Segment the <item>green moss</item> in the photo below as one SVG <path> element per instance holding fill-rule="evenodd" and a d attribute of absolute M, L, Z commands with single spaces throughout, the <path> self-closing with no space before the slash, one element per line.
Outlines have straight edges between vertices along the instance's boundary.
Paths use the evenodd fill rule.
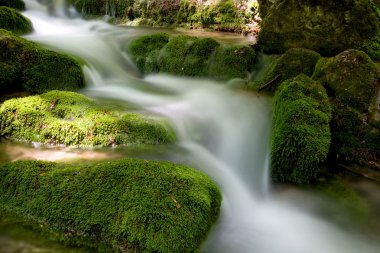
<path fill-rule="evenodd" d="M 274 80 L 271 84 L 266 90 L 274 92 L 280 83 L 288 79 L 295 77 L 300 74 L 304 74 L 308 76 L 312 76 L 316 64 L 320 58 L 319 54 L 311 50 L 298 48 L 294 48 L 287 51 L 270 65 L 263 78 L 259 83 L 263 85 Z"/>
<path fill-rule="evenodd" d="M 191 49 L 186 56 L 184 63 L 184 74 L 187 76 L 194 76 L 205 77 L 209 76 L 209 67 L 212 62 L 212 57 L 214 53 L 219 47 L 219 43 L 214 40 L 209 38 L 199 39 L 195 41 L 192 45 Z"/>
<path fill-rule="evenodd" d="M 368 0 L 356 0 L 334 1 L 323 0 L 315 1 L 302 1 L 302 3 L 296 0 L 281 0 L 274 3 L 270 8 L 262 23 L 262 29 L 259 36 L 259 44 L 265 53 L 274 53 L 278 54 L 283 53 L 288 49 L 297 47 L 310 49 L 318 52 L 325 56 L 332 56 L 345 50 L 351 48 L 358 49 L 375 38 L 379 30 L 379 16 Z"/>
<path fill-rule="evenodd" d="M 25 9 L 25 3 L 21 0 L 0 0 L 0 6 L 5 6 L 16 9 L 21 11 Z"/>
<path fill-rule="evenodd" d="M 331 129 L 332 135 L 330 155 L 333 159 L 341 162 L 348 161 L 353 162 L 356 160 L 355 155 L 356 150 L 360 149 L 363 143 L 362 141 L 364 136 L 367 131 L 363 124 L 360 113 L 344 104 L 339 104 L 336 100 L 334 104 L 334 109 L 332 114 Z"/>
<path fill-rule="evenodd" d="M 252 70 L 254 65 L 255 57 L 256 56 L 255 52 L 251 47 L 247 46 L 234 46 L 224 47 L 220 46 L 217 50 L 214 56 L 211 60 L 210 72 L 210 76 L 217 79 L 222 80 L 228 80 L 234 78 L 246 78 Z"/>
<path fill-rule="evenodd" d="M 205 238 L 212 224 L 216 221 L 219 211 L 221 200 L 221 195 L 217 187 L 207 175 L 187 167 L 166 162 L 155 162 L 136 159 L 126 159 L 121 161 L 102 163 L 93 166 L 89 165 L 76 166 L 36 161 L 20 161 L 0 165 L 0 207 L 24 218 L 28 222 L 33 221 L 41 224 L 45 231 L 51 231 L 51 236 L 66 243 L 83 245 L 98 248 L 103 244 L 116 251 L 141 252 L 195 252 Z"/>
<path fill-rule="evenodd" d="M 1 7 L 0 8 L 0 29 L 5 29 L 13 32 L 16 34 L 24 34 L 29 33 L 33 31 L 33 27 L 31 21 L 27 18 L 14 9 L 3 6 Z"/>
<path fill-rule="evenodd" d="M 33 141 L 55 145 L 80 146 L 102 146 L 156 144 L 172 142 L 174 138 L 172 132 L 168 131 L 166 124 L 161 120 L 142 116 L 137 114 L 120 112 L 103 108 L 90 99 L 77 93 L 60 91 L 52 91 L 44 94 L 22 98 L 8 100 L 3 103 L 0 108 L 1 115 L 0 119 L 1 125 L 0 132 L 1 136 L 29 142 Z"/>
<path fill-rule="evenodd" d="M 167 44 L 168 35 L 164 34 L 156 34 L 142 37 L 131 42 L 127 50 L 132 54 L 132 57 L 141 71 L 145 73 L 156 72 L 162 72 L 179 75 L 202 77 L 209 77 L 221 80 L 228 80 L 234 78 L 246 78 L 253 67 L 255 56 L 254 50 L 248 46 L 231 46 L 221 47 L 218 42 L 210 38 L 200 39 L 189 36 L 178 36 L 171 38 Z"/>
<path fill-rule="evenodd" d="M 275 94 L 273 102 L 274 112 L 274 127 L 272 139 L 271 157 L 272 159 L 272 174 L 275 180 L 280 181 L 299 183 L 308 183 L 316 178 L 318 171 L 318 165 L 326 159 L 329 148 L 330 140 L 330 136 L 329 123 L 331 115 L 331 110 L 326 92 L 318 82 L 313 81 L 305 75 L 301 75 L 293 79 L 288 80 L 282 83 Z"/>
<path fill-rule="evenodd" d="M 43 48 L 32 42 L 26 40 L 15 35 L 10 32 L 4 30 L 0 30 L 0 49 L 2 53 L 0 55 L 0 69 L 3 74 L 0 81 L 1 92 L 26 90 L 35 93 L 41 93 L 46 91 L 55 89 L 62 90 L 78 90 L 84 86 L 84 77 L 80 65 L 71 57 L 61 53 L 57 53 Z"/>
<path fill-rule="evenodd" d="M 367 110 L 372 100 L 372 99 L 378 88 L 377 80 L 379 76 L 379 71 L 376 65 L 364 52 L 356 50 L 348 50 L 338 55 L 333 59 L 328 60 L 324 59 L 322 62 L 317 64 L 316 72 L 313 75 L 313 79 L 317 80 L 322 83 L 325 87 L 331 91 L 333 96 L 345 103 L 363 112 Z"/>
<path fill-rule="evenodd" d="M 30 50 L 22 55 L 23 69 L 22 76 L 24 89 L 35 93 L 41 93 L 52 90 L 62 90 L 73 91 L 84 87 L 84 79 L 80 64 L 71 57 L 67 55 L 44 49 L 34 51 Z"/>
<path fill-rule="evenodd" d="M 158 53 L 169 41 L 169 35 L 165 33 L 158 33 L 151 35 L 143 36 L 132 41 L 127 50 L 129 51 L 137 65 L 138 68 L 144 73 L 157 72 L 159 68 L 157 61 Z"/>
<path fill-rule="evenodd" d="M 180 75 L 185 75 L 189 70 L 185 64 L 186 57 L 191 51 L 191 49 L 195 41 L 199 39 L 195 37 L 188 36 L 184 35 L 180 35 L 182 36 L 177 36 L 171 39 L 167 45 L 162 50 L 159 57 L 160 71 Z"/>

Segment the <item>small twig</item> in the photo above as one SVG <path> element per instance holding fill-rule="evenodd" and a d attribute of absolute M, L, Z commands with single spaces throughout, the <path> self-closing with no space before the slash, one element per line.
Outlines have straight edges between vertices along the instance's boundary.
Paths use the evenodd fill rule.
<path fill-rule="evenodd" d="M 271 80 L 263 85 L 259 87 L 258 92 L 259 92 L 264 89 L 274 84 L 276 80 L 277 80 L 279 79 L 281 75 L 280 74 L 276 76 Z"/>

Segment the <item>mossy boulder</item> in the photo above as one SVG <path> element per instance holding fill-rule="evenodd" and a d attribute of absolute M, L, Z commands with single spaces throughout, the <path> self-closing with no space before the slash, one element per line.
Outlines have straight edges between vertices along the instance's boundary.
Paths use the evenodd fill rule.
<path fill-rule="evenodd" d="M 312 80 L 305 75 L 300 75 L 282 83 L 275 94 L 273 102 L 274 118 L 274 127 L 271 146 L 272 174 L 273 178 L 277 181 L 299 183 L 297 184 L 309 183 L 315 179 L 319 170 L 319 164 L 327 158 L 330 142 L 330 134 L 329 123 L 331 116 L 331 107 L 325 90 L 321 84 Z"/>
<path fill-rule="evenodd" d="M 201 39 L 190 36 L 177 36 L 168 40 L 168 35 L 160 33 L 141 37 L 136 39 L 131 42 L 126 50 L 132 55 L 132 59 L 136 62 L 137 66 L 143 73 L 162 72 L 178 75 L 201 77 L 208 77 L 220 80 L 228 80 L 234 78 L 245 78 L 252 69 L 255 58 L 255 52 L 250 46 L 222 46 L 217 42 L 210 38 Z"/>
<path fill-rule="evenodd" d="M 298 48 L 292 48 L 287 51 L 272 63 L 266 71 L 264 75 L 262 80 L 258 82 L 258 86 L 263 86 L 262 88 L 268 91 L 274 92 L 280 83 L 286 80 L 297 76 L 300 74 L 304 74 L 311 77 L 314 72 L 315 66 L 319 59 L 320 59 L 320 55 L 314 51 L 306 49 Z M 269 85 L 265 88 L 264 85 Z"/>
<path fill-rule="evenodd" d="M 5 30 L 0 30 L 0 61 L 0 70 L 2 74 L 0 78 L 0 83 L 1 93 L 5 92 L 25 90 L 34 93 L 40 93 L 52 90 L 67 90 L 74 91 L 84 87 L 84 77 L 81 67 L 77 61 L 70 56 L 45 49 L 34 43 L 17 36 L 10 32 Z"/>
<path fill-rule="evenodd" d="M 24 10 L 25 10 L 25 5 L 24 1 L 20 0 L 0 0 L 0 6 L 5 6 L 16 9 L 21 11 Z"/>
<path fill-rule="evenodd" d="M 100 163 L 96 165 L 72 165 L 38 161 L 19 161 L 0 165 L 0 209 L 6 210 L 23 219 L 27 224 L 35 223 L 51 237 L 69 244 L 80 245 L 116 252 L 196 252 L 206 237 L 212 225 L 218 217 L 221 201 L 221 195 L 215 183 L 206 175 L 191 168 L 167 162 L 158 162 L 135 159 L 125 159 L 120 161 Z"/>
<path fill-rule="evenodd" d="M 214 56 L 211 61 L 210 68 L 210 76 L 216 79 L 223 80 L 228 80 L 234 78 L 247 78 L 252 70 L 254 65 L 256 55 L 254 50 L 249 46 L 220 46 L 217 50 Z"/>
<path fill-rule="evenodd" d="M 145 73 L 155 72 L 159 70 L 158 62 L 158 55 L 160 51 L 169 41 L 169 35 L 165 33 L 156 33 L 158 34 L 149 35 L 140 37 L 132 41 L 128 48 L 128 50 L 132 56 L 134 61 L 139 69 L 141 71 Z"/>
<path fill-rule="evenodd" d="M 173 141 L 173 133 L 169 131 L 167 126 L 163 120 L 143 116 L 133 113 L 128 113 L 105 108 L 96 104 L 96 102 L 80 94 L 62 91 L 52 91 L 40 95 L 8 100 L 3 103 L 0 107 L 0 135 L 9 138 L 29 142 L 39 142 L 54 145 L 79 146 L 83 147 L 125 145 L 139 145 L 167 143 Z"/>
<path fill-rule="evenodd" d="M 189 54 L 194 43 L 198 39 L 195 37 L 184 35 L 173 37 L 163 49 L 160 53 L 159 57 L 160 71 L 180 75 L 184 75 L 189 70 L 185 64 L 187 54 Z"/>
<path fill-rule="evenodd" d="M 0 6 L 0 29 L 5 29 L 13 32 L 16 34 L 25 34 L 29 33 L 33 31 L 33 26 L 30 20 L 21 14 L 16 10 L 15 9 L 3 6 Z"/>
<path fill-rule="evenodd" d="M 269 9 L 263 20 L 262 27 L 259 37 L 259 44 L 265 53 L 275 53 L 280 54 L 291 48 L 298 47 L 310 49 L 318 52 L 325 56 L 333 56 L 347 49 L 359 49 L 366 45 L 370 47 L 376 46 L 376 43 L 370 43 L 377 38 L 380 26 L 379 14 L 369 0 L 341 0 L 337 1 L 321 0 L 309 0 L 301 2 L 297 0 L 277 0 Z"/>
<path fill-rule="evenodd" d="M 321 59 L 317 64 L 313 79 L 317 80 L 322 83 L 331 94 L 331 96 L 352 107 L 362 112 L 367 111 L 379 88 L 378 80 L 379 76 L 379 70 L 375 63 L 364 52 L 356 50 L 347 50 L 333 58 L 327 59 Z"/>

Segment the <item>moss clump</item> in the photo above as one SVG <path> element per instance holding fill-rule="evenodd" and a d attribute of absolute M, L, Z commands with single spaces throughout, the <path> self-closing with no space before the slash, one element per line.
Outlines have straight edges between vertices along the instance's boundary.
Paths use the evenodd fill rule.
<path fill-rule="evenodd" d="M 304 74 L 311 77 L 314 71 L 316 64 L 320 58 L 320 55 L 314 51 L 306 49 L 298 48 L 294 48 L 288 50 L 271 64 L 265 74 L 262 81 L 259 81 L 259 85 L 264 85 L 271 82 L 271 85 L 264 89 L 274 92 L 280 83 L 288 79 L 295 77 L 300 74 Z"/>
<path fill-rule="evenodd" d="M 162 50 L 159 55 L 160 71 L 175 74 L 190 76 L 205 77 L 209 76 L 209 68 L 211 57 L 215 51 L 219 47 L 219 43 L 214 40 L 209 38 L 201 39 L 189 36 L 178 36 L 171 39 L 167 45 Z"/>
<path fill-rule="evenodd" d="M 16 9 L 21 11 L 25 9 L 25 3 L 21 0 L 0 0 L 0 6 L 5 6 Z"/>
<path fill-rule="evenodd" d="M 259 43 L 265 53 L 275 53 L 280 54 L 291 48 L 297 47 L 310 49 L 318 52 L 325 56 L 332 56 L 347 49 L 359 49 L 366 43 L 373 40 L 377 36 L 380 26 L 379 18 L 380 16 L 368 0 L 351 0 L 337 1 L 321 0 L 315 1 L 309 0 L 301 2 L 297 0 L 277 0 L 270 8 L 262 23 L 262 29 L 259 36 Z"/>
<path fill-rule="evenodd" d="M 356 50 L 348 50 L 331 59 L 323 59 L 317 65 L 316 71 L 313 75 L 313 79 L 317 80 L 323 84 L 332 94 L 331 95 L 346 104 L 363 112 L 367 110 L 376 92 L 379 87 L 377 81 L 379 77 L 379 71 L 375 63 L 364 52 Z"/>
<path fill-rule="evenodd" d="M 55 145 L 80 146 L 109 146 L 126 144 L 130 145 L 153 144 L 165 143 L 173 141 L 173 135 L 161 120 L 145 117 L 132 113 L 125 113 L 107 109 L 98 105 L 92 100 L 82 95 L 72 92 L 56 91 L 52 91 L 47 93 L 23 98 L 7 100 L 1 105 L 0 110 L 1 114 L 0 119 L 0 135 L 13 139 L 30 142 L 32 141 Z"/>
<path fill-rule="evenodd" d="M 217 187 L 207 175 L 187 167 L 166 162 L 157 162 L 134 159 L 125 159 L 121 161 L 101 163 L 96 165 L 87 165 L 77 166 L 38 161 L 20 161 L 0 165 L 0 207 L 24 218 L 28 222 L 40 223 L 43 230 L 51 232 L 51 236 L 64 242 L 71 244 L 83 245 L 95 248 L 104 247 L 114 251 L 133 252 L 195 252 L 206 237 L 211 226 L 218 217 L 221 201 L 221 195 Z"/>
<path fill-rule="evenodd" d="M 31 21 L 27 18 L 14 9 L 3 6 L 1 7 L 0 8 L 0 29 L 5 29 L 13 32 L 16 34 L 24 34 L 29 33 L 33 31 L 33 27 Z"/>
<path fill-rule="evenodd" d="M 0 61 L 0 69 L 3 74 L 0 78 L 0 83 L 1 93 L 9 91 L 17 91 L 26 90 L 35 93 L 40 93 L 55 89 L 60 90 L 78 90 L 84 86 L 84 77 L 80 65 L 72 58 L 64 54 L 44 49 L 36 44 L 14 35 L 10 32 L 4 30 L 0 30 Z"/>
<path fill-rule="evenodd" d="M 129 51 L 133 58 L 134 62 L 136 62 L 137 66 L 141 71 L 145 73 L 154 72 L 158 71 L 159 67 L 157 61 L 158 53 L 169 41 L 169 35 L 165 33 L 158 33 L 151 35 L 143 36 L 132 41 L 127 50 Z"/>
<path fill-rule="evenodd" d="M 275 180 L 284 182 L 303 183 L 308 183 L 317 177 L 318 169 L 318 165 L 326 159 L 328 153 L 330 141 L 330 134 L 329 123 L 331 115 L 331 110 L 326 92 L 322 86 L 305 75 L 301 75 L 293 79 L 288 80 L 282 83 L 275 94 L 273 103 L 274 109 L 274 128 L 273 132 L 271 153 L 272 163 L 272 174 Z"/>
<path fill-rule="evenodd" d="M 248 46 L 233 46 L 229 47 L 219 47 L 211 61 L 210 72 L 210 76 L 222 80 L 228 80 L 234 78 L 247 78 L 250 72 L 252 71 L 256 55 L 254 50 Z"/>
<path fill-rule="evenodd" d="M 172 38 L 169 42 L 163 49 L 160 53 L 159 57 L 160 71 L 180 75 L 184 75 L 188 70 L 185 64 L 184 65 L 187 54 L 189 54 L 194 43 L 198 38 L 194 37 L 183 35 Z"/>
<path fill-rule="evenodd" d="M 209 38 L 201 39 L 189 36 L 179 36 L 172 38 L 168 41 L 168 34 L 156 34 L 139 38 L 131 42 L 127 50 L 130 52 L 139 69 L 144 73 L 159 72 L 169 73 L 179 75 L 201 77 L 209 77 L 221 80 L 227 80 L 233 78 L 245 78 L 252 69 L 255 58 L 255 52 L 251 47 L 245 46 L 222 47 L 214 40 Z"/>
<path fill-rule="evenodd" d="M 203 39 L 198 39 L 193 42 L 191 48 L 184 59 L 184 63 L 183 74 L 187 76 L 195 76 L 206 77 L 210 75 L 209 70 L 209 66 L 211 62 L 212 58 L 211 57 L 215 51 L 219 47 L 219 43 L 214 40 L 209 38 Z"/>

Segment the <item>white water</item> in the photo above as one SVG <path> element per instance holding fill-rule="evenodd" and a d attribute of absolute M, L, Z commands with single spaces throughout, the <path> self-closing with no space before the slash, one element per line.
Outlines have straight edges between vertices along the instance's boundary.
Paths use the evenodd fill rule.
<path fill-rule="evenodd" d="M 268 168 L 268 147 L 271 125 L 270 100 L 253 96 L 247 97 L 230 91 L 221 84 L 206 80 L 181 78 L 164 75 L 153 75 L 141 78 L 126 54 L 121 51 L 124 42 L 139 34 L 138 30 L 126 30 L 108 25 L 100 21 L 88 21 L 66 18 L 62 13 L 68 13 L 56 6 L 55 16 L 49 16 L 45 7 L 40 5 L 34 0 L 26 0 L 28 9 L 25 13 L 33 22 L 36 31 L 27 38 L 81 57 L 86 61 L 85 72 L 89 87 L 85 92 L 91 96 L 111 98 L 135 105 L 145 111 L 163 115 L 171 121 L 179 138 L 178 145 L 188 151 L 187 163 L 207 173 L 219 184 L 223 192 L 223 201 L 221 215 L 217 224 L 202 249 L 203 252 L 268 253 L 365 253 L 379 252 L 376 248 L 357 235 L 348 234 L 326 221 L 290 206 L 286 203 L 277 201 L 270 195 Z"/>

